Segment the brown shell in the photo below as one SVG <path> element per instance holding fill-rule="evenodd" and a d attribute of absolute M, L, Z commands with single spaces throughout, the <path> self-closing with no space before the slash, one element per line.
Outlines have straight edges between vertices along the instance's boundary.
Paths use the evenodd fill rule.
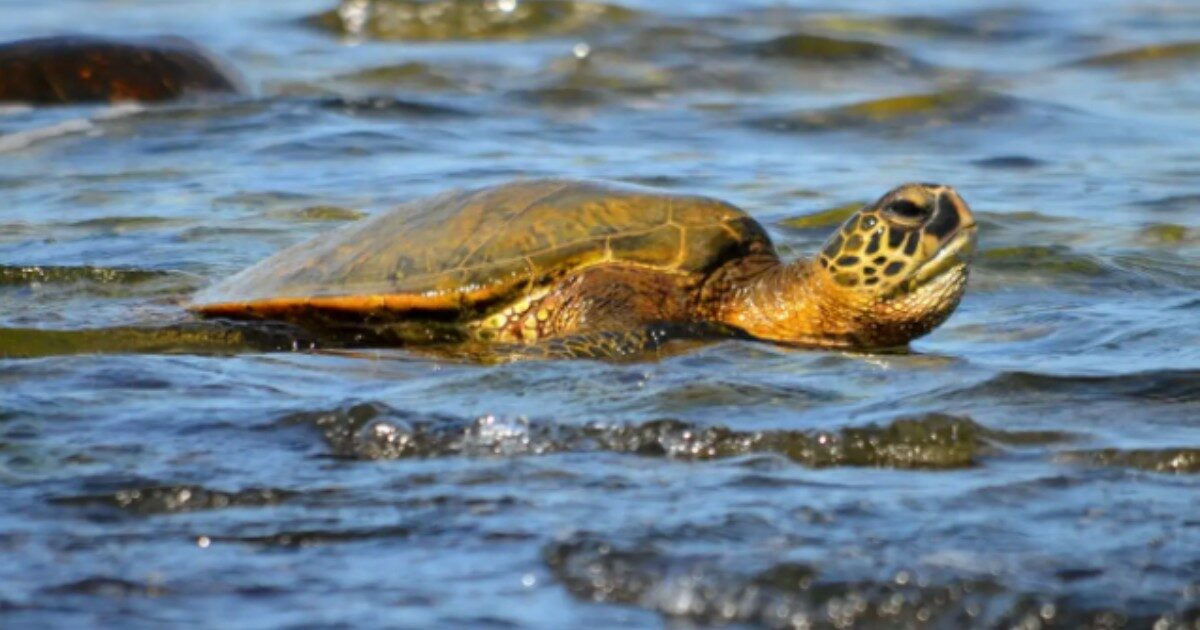
<path fill-rule="evenodd" d="M 354 312 L 450 311 L 464 316 L 494 303 L 509 300 L 581 268 L 611 262 L 682 274 L 703 274 L 726 260 L 754 251 L 772 251 L 772 246 L 762 227 L 733 205 L 705 197 L 672 195 L 638 187 L 585 181 L 533 180 L 468 191 L 456 191 L 413 202 L 285 250 L 198 295 L 192 309 L 209 315 L 264 316 L 291 309 L 310 308 Z"/>
<path fill-rule="evenodd" d="M 88 36 L 56 36 L 24 40 L 0 44 L 0 101 L 15 101 L 44 104 L 119 101 L 160 101 L 200 92 L 242 92 L 240 78 L 204 49 L 182 38 L 164 37 L 128 41 Z"/>

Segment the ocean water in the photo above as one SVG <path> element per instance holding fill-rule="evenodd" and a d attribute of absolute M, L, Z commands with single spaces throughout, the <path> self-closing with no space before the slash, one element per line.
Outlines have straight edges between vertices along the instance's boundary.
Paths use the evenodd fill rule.
<path fill-rule="evenodd" d="M 0 615 L 0 626 L 445 627 L 1197 627 L 1200 617 L 1200 262 L 1200 5 L 1183 0 L 1032 3 L 1014 0 L 840 3 L 511 0 L 233 2 L 59 1 L 37 5 L 0 1 L 0 40 L 74 31 L 113 36 L 182 35 L 206 46 L 242 72 L 252 94 L 164 105 L 0 107 Z M 336 352 L 282 344 L 277 352 L 222 338 L 156 345 L 131 331 L 188 320 L 181 306 L 191 293 L 285 247 L 410 199 L 453 188 L 545 175 L 610 179 L 721 197 L 748 210 L 789 256 L 812 252 L 838 222 L 836 209 L 869 201 L 904 180 L 949 182 L 970 202 L 980 222 L 980 246 L 965 301 L 947 323 L 900 355 L 804 351 L 733 339 L 639 362 L 535 361 L 490 366 L 387 347 Z"/>

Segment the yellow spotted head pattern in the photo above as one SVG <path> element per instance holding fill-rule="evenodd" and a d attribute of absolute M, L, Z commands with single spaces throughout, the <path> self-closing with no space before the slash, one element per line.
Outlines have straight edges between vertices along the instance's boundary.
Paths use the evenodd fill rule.
<path fill-rule="evenodd" d="M 932 184 L 904 184 L 890 191 L 874 204 L 865 207 L 848 219 L 824 245 L 819 256 L 819 265 L 839 287 L 856 293 L 872 295 L 880 299 L 898 298 L 957 268 L 965 271 L 975 244 L 975 222 L 967 205 L 951 187 Z"/>

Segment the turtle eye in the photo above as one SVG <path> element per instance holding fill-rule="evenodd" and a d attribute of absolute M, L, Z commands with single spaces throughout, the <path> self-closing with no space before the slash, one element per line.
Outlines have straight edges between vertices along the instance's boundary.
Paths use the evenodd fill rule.
<path fill-rule="evenodd" d="M 890 217 L 896 219 L 901 223 L 916 224 L 920 223 L 927 219 L 930 213 L 930 208 L 926 205 L 919 205 L 907 199 L 897 199 L 888 204 L 884 209 L 886 214 Z"/>

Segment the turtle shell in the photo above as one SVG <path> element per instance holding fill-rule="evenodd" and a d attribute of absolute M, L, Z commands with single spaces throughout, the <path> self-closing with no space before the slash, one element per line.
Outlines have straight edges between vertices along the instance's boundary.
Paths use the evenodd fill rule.
<path fill-rule="evenodd" d="M 619 263 L 672 274 L 704 274 L 727 260 L 754 252 L 773 252 L 772 244 L 761 226 L 734 205 L 705 197 L 673 195 L 634 186 L 582 181 L 532 180 L 467 191 L 455 191 L 410 203 L 283 251 L 197 295 L 191 309 L 206 315 L 271 318 L 300 309 L 400 316 L 413 311 L 437 311 L 458 320 L 468 319 L 496 304 L 505 303 L 585 267 Z"/>

